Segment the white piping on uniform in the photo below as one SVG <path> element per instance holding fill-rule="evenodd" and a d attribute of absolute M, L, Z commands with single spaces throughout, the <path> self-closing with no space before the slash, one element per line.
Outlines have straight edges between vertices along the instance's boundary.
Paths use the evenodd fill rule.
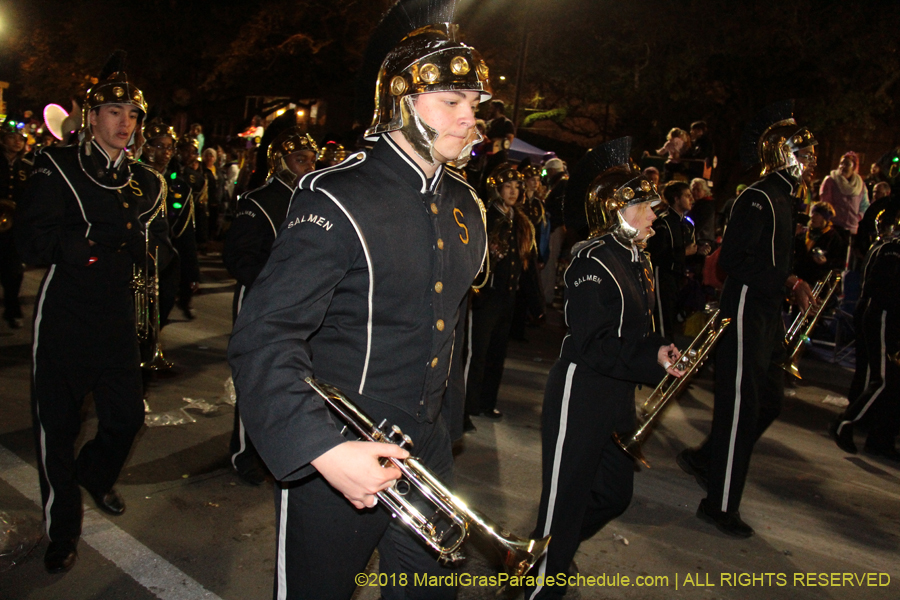
<path fill-rule="evenodd" d="M 298 184 L 298 189 L 308 189 L 312 191 L 316 191 L 316 184 L 319 178 L 333 172 L 355 167 L 361 164 L 367 159 L 368 155 L 363 152 L 357 152 L 346 159 L 342 162 L 324 169 L 318 169 L 310 172 L 303 176 Z M 304 187 L 307 178 L 310 179 L 308 187 Z M 357 160 L 350 161 L 353 157 Z"/>
<path fill-rule="evenodd" d="M 258 206 L 260 210 L 266 217 L 273 231 L 273 233 L 277 238 L 277 230 L 271 218 L 266 211 L 254 198 L 248 197 L 247 200 L 249 200 Z"/>
<path fill-rule="evenodd" d="M 47 156 L 55 166 L 69 187 L 75 197 L 78 204 L 84 220 L 87 223 L 88 227 L 85 233 L 86 239 L 89 235 L 92 225 L 87 217 L 81 201 L 74 187 L 58 164 L 53 158 L 51 154 L 47 154 Z"/>
<path fill-rule="evenodd" d="M 566 374 L 559 420 L 559 427 L 555 446 L 547 511 L 542 538 L 550 535 L 554 515 L 562 455 L 567 431 L 568 410 L 571 394 L 572 383 L 576 367 L 576 363 L 570 363 Z M 549 553 L 549 548 L 538 571 L 538 579 L 542 581 L 546 571 Z M 528 599 L 532 600 L 539 593 L 543 586 L 539 584 Z"/>
<path fill-rule="evenodd" d="M 409 164 L 420 177 L 422 181 L 422 185 L 420 193 L 424 194 L 427 190 L 427 180 L 422 171 L 406 154 L 406 153 L 401 150 L 391 138 L 390 135 L 385 134 L 380 139 L 385 140 L 388 144 L 405 162 Z"/>
<path fill-rule="evenodd" d="M 610 275 L 612 279 L 616 284 L 620 294 L 621 302 L 620 319 L 617 336 L 622 338 L 622 331 L 624 319 L 625 305 L 624 295 L 621 287 L 612 273 L 601 260 L 592 256 L 589 253 L 590 258 L 600 264 Z"/>
<path fill-rule="evenodd" d="M 776 267 L 775 248 L 776 222 L 774 207 L 770 197 L 766 192 L 757 188 L 751 187 L 746 190 L 753 190 L 758 192 L 765 196 L 769 204 L 772 215 L 773 228 L 772 235 L 771 244 L 772 266 Z"/>
<path fill-rule="evenodd" d="M 743 333 L 744 325 L 743 320 L 745 303 L 748 286 L 743 284 L 741 293 L 737 315 L 737 367 L 735 383 L 735 396 L 733 418 L 727 459 L 722 502 L 720 510 L 726 513 L 729 498 L 736 438 L 742 397 L 741 390 L 743 371 Z"/>
<path fill-rule="evenodd" d="M 44 477 L 46 478 L 49 490 L 48 498 L 44 510 L 44 519 L 46 523 L 46 532 L 49 539 L 50 529 L 52 521 L 51 514 L 51 508 L 55 498 L 55 492 L 47 470 L 46 433 L 40 417 L 40 405 L 37 399 L 35 408 L 40 429 L 40 443 L 41 459 Z M 36 312 L 34 327 L 32 386 L 36 379 L 37 355 L 41 324 L 43 315 L 43 306 L 48 288 L 55 271 L 56 265 L 52 264 L 49 270 L 41 290 Z"/>
<path fill-rule="evenodd" d="M 373 309 L 374 287 L 375 278 L 373 266 L 369 249 L 367 243 L 360 226 L 344 205 L 327 190 L 321 189 L 319 191 L 326 195 L 336 204 L 349 220 L 356 232 L 364 252 L 366 259 L 369 278 L 367 330 L 366 351 L 365 359 L 358 393 L 362 395 L 365 386 L 372 348 Z"/>
<path fill-rule="evenodd" d="M 286 600 L 287 596 L 286 565 L 286 539 L 289 498 L 289 489 L 282 489 L 279 522 L 277 562 L 277 600 Z"/>

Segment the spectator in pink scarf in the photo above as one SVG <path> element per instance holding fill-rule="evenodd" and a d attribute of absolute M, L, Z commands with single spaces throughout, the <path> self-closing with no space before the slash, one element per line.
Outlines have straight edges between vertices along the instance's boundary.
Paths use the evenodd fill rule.
<path fill-rule="evenodd" d="M 847 152 L 842 156 L 838 168 L 830 172 L 821 185 L 820 194 L 820 200 L 827 202 L 834 208 L 835 212 L 833 223 L 844 235 L 845 239 L 849 241 L 850 235 L 856 235 L 858 224 L 869 205 L 868 194 L 863 180 L 858 173 L 859 167 L 859 156 L 854 152 Z"/>

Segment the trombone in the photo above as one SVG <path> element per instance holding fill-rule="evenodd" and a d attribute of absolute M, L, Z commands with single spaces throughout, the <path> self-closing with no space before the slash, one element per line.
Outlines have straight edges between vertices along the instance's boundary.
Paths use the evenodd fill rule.
<path fill-rule="evenodd" d="M 813 300 L 806 309 L 797 316 L 786 333 L 784 343 L 787 354 L 785 361 L 778 364 L 781 368 L 798 379 L 802 379 L 798 365 L 802 353 L 809 341 L 809 335 L 816 325 L 818 320 L 841 281 L 841 273 L 831 270 L 821 281 L 817 282 L 812 291 Z"/>
<path fill-rule="evenodd" d="M 638 460 L 648 468 L 651 467 L 641 451 L 641 445 L 648 436 L 657 419 L 669 401 L 681 393 L 691 379 L 704 363 L 707 357 L 719 338 L 730 323 L 731 319 L 724 318 L 716 325 L 720 310 L 716 309 L 690 345 L 672 367 L 684 373 L 680 378 L 667 374 L 638 410 L 638 429 L 626 439 L 620 438 L 619 433 L 613 433 L 613 438 L 618 446 L 629 455 Z"/>
<path fill-rule="evenodd" d="M 524 575 L 546 551 L 550 536 L 538 540 L 522 539 L 505 530 L 476 510 L 470 508 L 439 481 L 436 476 L 415 457 L 411 456 L 405 459 L 381 458 L 383 464 L 392 463 L 404 476 L 391 487 L 376 494 L 380 504 L 389 510 L 439 555 L 439 560 L 449 563 L 457 563 L 465 559 L 460 547 L 472 531 L 480 533 L 500 552 L 503 564 L 516 576 Z M 397 426 L 388 424 L 386 419 L 377 425 L 359 408 L 335 387 L 317 381 L 310 377 L 304 379 L 310 386 L 343 421 L 365 441 L 396 444 L 410 450 L 414 442 Z M 405 497 L 413 487 L 433 504 L 437 511 L 428 518 Z M 438 522 L 443 517 L 451 522 L 448 528 L 438 528 Z"/>

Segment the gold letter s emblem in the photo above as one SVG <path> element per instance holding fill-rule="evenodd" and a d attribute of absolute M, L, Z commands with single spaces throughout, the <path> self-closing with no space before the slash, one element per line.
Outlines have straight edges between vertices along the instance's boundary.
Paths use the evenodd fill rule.
<path fill-rule="evenodd" d="M 139 197 L 143 196 L 143 194 L 139 187 L 138 183 L 133 179 L 132 178 L 129 182 L 129 186 L 134 190 L 134 195 Z"/>
<path fill-rule="evenodd" d="M 453 212 L 455 220 L 458 226 L 464 231 L 458 235 L 463 244 L 468 244 L 469 240 L 469 235 L 468 230 L 465 224 L 460 220 L 464 218 L 463 212 L 459 208 L 455 208 Z"/>

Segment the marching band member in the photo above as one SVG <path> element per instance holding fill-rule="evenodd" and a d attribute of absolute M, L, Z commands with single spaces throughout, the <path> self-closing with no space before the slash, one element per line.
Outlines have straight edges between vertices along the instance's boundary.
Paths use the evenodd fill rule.
<path fill-rule="evenodd" d="M 39 289 L 34 314 L 32 401 L 34 431 L 45 522 L 50 543 L 43 561 L 51 574 L 68 570 L 75 562 L 82 517 L 80 485 L 88 491 L 100 509 L 115 516 L 125 511 L 125 501 L 113 487 L 144 419 L 139 347 L 135 331 L 132 276 L 134 262 L 143 265 L 146 253 L 145 224 L 152 216 L 151 234 L 162 244 L 167 238 L 159 176 L 147 166 L 129 159 L 125 150 L 138 150 L 142 144 L 141 123 L 147 111 L 143 93 L 129 81 L 121 66 L 122 55 L 116 54 L 85 99 L 81 140 L 77 145 L 42 150 L 37 154 L 31 184 L 18 209 L 18 247 L 27 263 L 50 265 Z M 82 447 L 76 459 L 74 446 L 80 430 L 82 401 L 92 392 L 99 422 L 97 435 Z"/>
<path fill-rule="evenodd" d="M 653 262 L 656 297 L 655 314 L 657 329 L 661 335 L 674 339 L 676 333 L 679 291 L 684 284 L 686 270 L 685 263 L 686 256 L 696 254 L 697 250 L 694 228 L 686 214 L 691 210 L 694 200 L 689 184 L 679 181 L 671 181 L 663 188 L 663 195 L 668 207 L 659 215 L 659 219 L 653 229 L 658 233 L 649 240 L 647 247 Z"/>
<path fill-rule="evenodd" d="M 0 128 L 0 177 L 4 179 L 3 190 L 0 194 L 0 285 L 3 289 L 4 319 L 12 330 L 21 328 L 23 315 L 19 299 L 19 295 L 24 275 L 22 261 L 15 247 L 14 234 L 15 221 L 14 216 L 17 201 L 22 197 L 33 164 L 25 155 L 26 144 L 24 135 L 11 126 L 4 124 Z"/>
<path fill-rule="evenodd" d="M 896 448 L 896 439 L 900 425 L 900 316 L 897 299 L 900 295 L 900 210 L 896 207 L 889 207 L 876 216 L 876 229 L 881 235 L 866 257 L 863 272 L 863 288 L 855 320 L 857 335 L 857 369 L 848 396 L 852 402 L 832 426 L 831 432 L 839 448 L 854 455 L 857 451 L 853 436 L 854 425 L 864 419 L 871 424 L 864 450 L 867 454 L 883 457 L 896 462 L 900 460 L 900 453 Z"/>
<path fill-rule="evenodd" d="M 229 273 L 237 280 L 232 313 L 234 322 L 247 295 L 268 260 L 278 230 L 285 219 L 298 179 L 314 169 L 318 149 L 310 136 L 301 132 L 296 126 L 296 117 L 294 111 L 287 111 L 283 116 L 275 119 L 266 130 L 258 150 L 258 164 L 268 164 L 268 178 L 262 186 L 244 194 L 238 200 L 237 211 L 226 238 L 223 250 L 223 261 Z M 236 473 L 246 482 L 257 486 L 264 481 L 265 474 L 254 446 L 247 435 L 239 414 L 240 396 L 235 404 L 235 420 L 230 445 L 231 463 Z"/>
<path fill-rule="evenodd" d="M 179 255 L 179 263 L 177 289 L 177 305 L 186 319 L 192 320 L 196 317 L 192 307 L 192 297 L 199 284 L 200 274 L 198 254 L 198 244 L 202 241 L 201 234 L 198 230 L 205 210 L 206 179 L 199 170 L 199 160 L 198 141 L 183 135 L 175 144 L 175 155 L 170 163 L 166 176 L 166 182 L 170 189 L 167 199 L 171 239 Z"/>
<path fill-rule="evenodd" d="M 171 239 L 175 240 L 180 236 L 177 215 L 184 214 L 185 198 L 190 196 L 190 190 L 185 183 L 172 176 L 173 172 L 169 169 L 175 150 L 177 135 L 172 127 L 155 119 L 144 127 L 145 142 L 141 156 L 141 160 L 163 176 L 166 187 L 167 214 L 169 218 Z M 168 316 L 175 305 L 178 289 L 180 273 L 180 256 L 173 245 L 170 257 L 164 260 L 161 256 L 158 266 L 159 299 L 160 303 L 159 309 L 160 327 L 164 327 L 168 322 Z M 175 227 L 170 227 L 174 220 Z"/>
<path fill-rule="evenodd" d="M 391 487 L 401 475 L 397 468 L 381 466 L 381 457 L 405 458 L 409 453 L 395 444 L 365 442 L 341 435 L 342 424 L 303 379 L 310 375 L 339 388 L 365 412 L 398 426 L 415 441 L 414 450 L 425 466 L 446 482 L 452 476 L 451 438 L 462 434 L 462 408 L 445 404 L 458 315 L 486 254 L 484 208 L 473 189 L 445 164 L 463 162 L 480 136 L 475 135 L 475 108 L 490 97 L 487 66 L 475 50 L 459 41 L 458 26 L 452 23 L 453 3 L 432 3 L 420 14 L 412 3 L 401 0 L 386 16 L 370 41 L 360 82 L 376 80 L 376 110 L 367 136 L 376 140 L 372 151 L 352 153 L 341 165 L 304 175 L 272 248 L 271 255 L 240 309 L 229 347 L 229 359 L 241 405 L 241 417 L 262 458 L 281 486 L 276 498 L 278 553 L 275 594 L 279 598 L 350 598 L 356 587 L 353 577 L 362 571 L 376 546 L 387 585 L 380 590 L 384 598 L 454 598 L 455 587 L 419 588 L 402 585 L 417 576 L 446 576 L 451 573 L 416 536 L 376 504 L 376 493 Z M 371 97 L 370 87 L 358 98 Z"/>
<path fill-rule="evenodd" d="M 800 189 L 803 170 L 815 166 L 815 136 L 793 120 L 790 102 L 773 106 L 759 114 L 748 127 L 742 142 L 742 158 L 749 166 L 762 163 L 763 178 L 744 190 L 734 203 L 720 252 L 719 266 L 727 275 L 720 302 L 722 318 L 732 318 L 732 324 L 723 334 L 716 349 L 715 394 L 711 434 L 699 450 L 683 450 L 677 457 L 679 466 L 707 488 L 708 496 L 699 504 L 697 517 L 714 525 L 722 532 L 735 537 L 750 537 L 754 530 L 741 519 L 739 509 L 754 445 L 779 414 L 783 400 L 784 370 L 778 365 L 786 359 L 784 347 L 785 330 L 780 308 L 787 292 L 804 311 L 812 299 L 809 284 L 791 273 L 794 231 L 793 199 Z"/>
<path fill-rule="evenodd" d="M 576 245 L 565 278 L 565 316 L 568 329 L 558 360 L 550 372 L 545 393 L 542 420 L 543 485 L 535 536 L 553 536 L 544 560 L 530 574 L 548 576 L 566 573 L 581 541 L 592 536 L 627 509 L 633 494 L 634 460 L 616 445 L 611 435 L 635 430 L 635 388 L 638 383 L 656 386 L 668 372 L 679 377 L 683 374 L 670 366 L 681 356 L 675 347 L 652 330 L 653 291 L 650 266 L 641 249 L 646 238 L 653 234 L 654 206 L 660 202 L 656 189 L 630 162 L 631 138 L 621 138 L 594 148 L 574 167 L 566 193 L 566 226 L 575 232 L 589 228 L 588 239 Z M 562 598 L 565 587 L 526 587 L 525 599 Z"/>
<path fill-rule="evenodd" d="M 487 224 L 490 268 L 487 283 L 473 294 L 471 312 L 471 349 L 466 387 L 466 415 L 481 415 L 493 419 L 500 419 L 503 415 L 496 407 L 520 278 L 533 253 L 534 231 L 529 219 L 521 210 L 520 203 L 523 196 L 523 175 L 511 163 L 504 163 L 496 168 L 485 184 L 495 197 L 487 213 Z"/>

